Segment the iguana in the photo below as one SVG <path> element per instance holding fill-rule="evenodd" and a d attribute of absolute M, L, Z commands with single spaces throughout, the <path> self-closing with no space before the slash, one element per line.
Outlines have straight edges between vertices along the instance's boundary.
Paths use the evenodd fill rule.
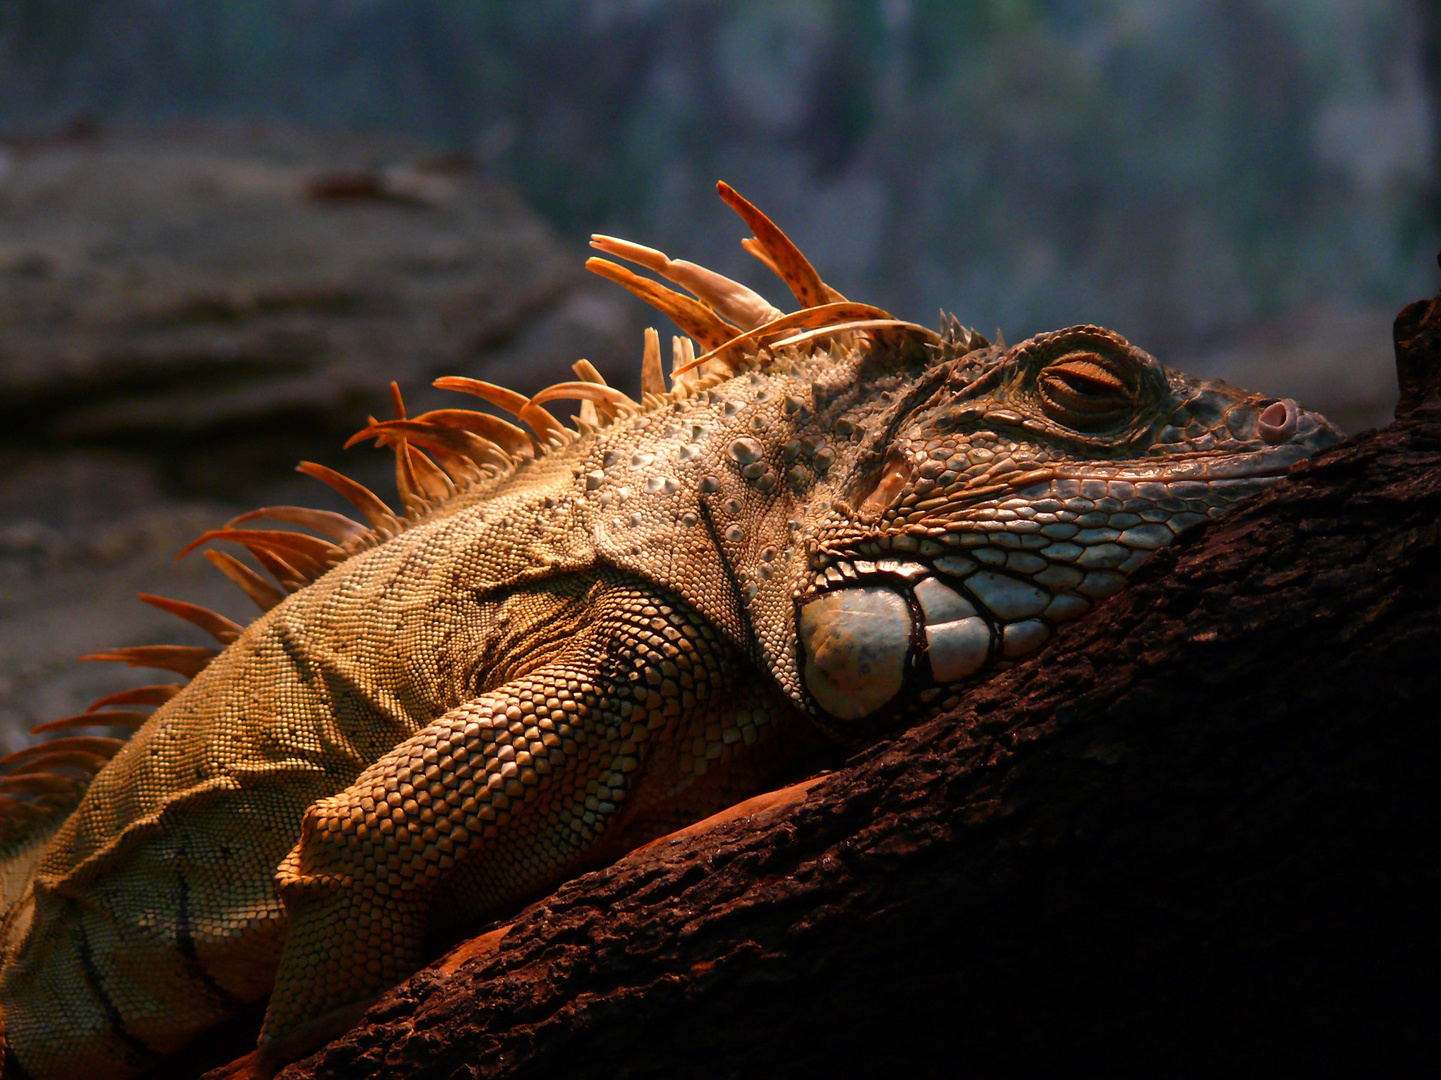
<path fill-rule="evenodd" d="M 427 933 L 499 912 L 585 868 L 766 788 L 814 731 L 852 745 L 955 702 L 966 684 L 1035 652 L 1055 631 L 1122 587 L 1127 574 L 1180 533 L 1266 486 L 1339 432 L 1298 405 L 1173 373 L 1111 331 L 1080 325 L 1005 347 L 949 319 L 938 334 L 838 295 L 766 216 L 723 183 L 719 192 L 755 234 L 743 243 L 792 289 L 800 309 L 786 315 L 746 287 L 661 252 L 604 236 L 592 243 L 690 292 L 690 297 L 600 258 L 586 264 L 658 307 L 680 325 L 667 389 L 656 331 L 646 332 L 639 403 L 606 384 L 591 364 L 532 398 L 471 378 L 437 380 L 514 414 L 529 430 L 485 412 L 443 409 L 374 420 L 351 441 L 374 439 L 395 453 L 400 509 L 318 463 L 299 466 L 353 502 L 366 524 L 326 511 L 267 506 L 200 537 L 246 547 L 275 583 L 226 553 L 204 553 L 265 612 L 247 627 L 183 601 L 141 597 L 210 631 L 223 648 L 121 647 L 96 658 L 168 670 L 190 679 L 108 695 L 83 714 L 39 726 L 46 733 L 106 724 L 138 727 L 127 741 L 67 733 L 4 759 L 0 1001 L 8 1059 L 36 1079 L 130 1077 L 268 993 L 262 1046 L 405 977 L 425 960 Z M 563 398 L 580 401 L 573 428 L 544 407 Z M 262 518 L 309 531 L 249 527 Z"/>

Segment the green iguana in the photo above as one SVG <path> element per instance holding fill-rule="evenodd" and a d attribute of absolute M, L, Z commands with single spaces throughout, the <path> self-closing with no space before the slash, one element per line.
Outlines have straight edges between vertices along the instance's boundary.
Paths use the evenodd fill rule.
<path fill-rule="evenodd" d="M 0 1001 L 9 1063 L 36 1079 L 129 1077 L 269 994 L 261 1046 L 398 981 L 423 963 L 427 933 L 499 912 L 583 869 L 766 788 L 814 730 L 851 744 L 878 738 L 886 720 L 914 718 L 953 704 L 967 682 L 1025 656 L 1123 584 L 1127 574 L 1178 533 L 1263 488 L 1339 432 L 1293 403 L 1184 377 L 1100 327 L 1078 326 L 1005 347 L 950 321 L 939 335 L 838 295 L 765 216 L 724 184 L 719 191 L 755 234 L 743 243 L 791 287 L 801 310 L 785 315 L 744 286 L 651 249 L 600 236 L 592 243 L 686 289 L 694 299 L 598 258 L 587 264 L 669 314 L 681 327 L 667 390 L 656 331 L 647 331 L 638 403 L 606 384 L 592 366 L 530 398 L 471 378 L 438 380 L 516 415 L 529 431 L 485 412 L 445 409 L 377 421 L 357 434 L 395 451 L 400 510 L 323 465 L 300 465 L 351 501 L 368 523 L 296 506 L 257 509 L 200 538 L 245 546 L 278 586 L 226 553 L 204 552 L 265 611 L 248 628 L 183 601 L 141 597 L 212 632 L 223 648 L 128 647 L 98 656 L 190 677 L 112 695 L 40 732 L 109 724 L 138 727 L 127 741 L 69 733 L 9 756 L 0 789 L 4 921 Z M 573 429 L 543 407 L 562 398 L 581 402 Z M 264 518 L 309 532 L 245 527 Z"/>

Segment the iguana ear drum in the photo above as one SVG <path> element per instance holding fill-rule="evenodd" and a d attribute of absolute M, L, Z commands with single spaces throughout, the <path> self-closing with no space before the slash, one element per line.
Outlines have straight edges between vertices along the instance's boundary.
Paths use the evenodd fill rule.
<path fill-rule="evenodd" d="M 863 513 L 880 513 L 890 506 L 900 494 L 911 479 L 914 471 L 909 457 L 903 452 L 897 450 L 892 452 L 883 465 L 881 473 L 872 489 L 859 504 L 859 510 Z"/>
<path fill-rule="evenodd" d="M 894 590 L 883 587 L 839 589 L 818 597 L 800 609 L 798 622 L 799 640 L 804 659 L 803 675 L 807 689 L 820 707 L 839 720 L 859 720 L 891 702 L 903 688 L 912 636 L 912 619 L 907 602 Z"/>

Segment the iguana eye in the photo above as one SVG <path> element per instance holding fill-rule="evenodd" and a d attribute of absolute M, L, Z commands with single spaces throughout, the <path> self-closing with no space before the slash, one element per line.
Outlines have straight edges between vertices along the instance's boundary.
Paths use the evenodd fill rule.
<path fill-rule="evenodd" d="M 1114 365 L 1093 351 L 1070 353 L 1049 364 L 1037 375 L 1037 391 L 1044 409 L 1051 419 L 1077 430 L 1099 430 L 1116 426 L 1129 417 L 1134 407 L 1134 390 L 1115 369 Z"/>
<path fill-rule="evenodd" d="M 893 450 L 886 460 L 876 484 L 869 494 L 861 501 L 859 508 L 862 513 L 881 512 L 888 507 L 902 491 L 912 476 L 912 466 L 908 455 L 899 450 Z"/>

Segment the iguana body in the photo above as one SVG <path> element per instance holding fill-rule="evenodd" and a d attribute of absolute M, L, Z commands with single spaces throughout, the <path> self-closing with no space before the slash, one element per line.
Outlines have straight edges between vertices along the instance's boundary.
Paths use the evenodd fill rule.
<path fill-rule="evenodd" d="M 690 371 L 682 343 L 674 389 L 664 392 L 654 336 L 648 338 L 643 404 L 628 402 L 579 364 L 582 380 L 527 399 L 469 380 L 441 380 L 516 411 L 538 440 L 493 418 L 453 409 L 365 429 L 396 450 L 404 513 L 392 515 L 372 494 L 314 466 L 367 514 L 371 529 L 287 507 L 257 513 L 329 533 L 331 540 L 231 527 L 210 536 L 245 543 L 290 595 L 211 553 L 268 611 L 247 628 L 168 602 L 229 644 L 213 660 L 192 650 L 122 650 L 106 656 L 196 674 L 185 688 L 115 695 L 107 704 L 160 706 L 119 750 L 83 736 L 20 755 L 0 787 L 40 795 L 13 812 L 0 1004 L 10 1053 L 34 1078 L 131 1076 L 273 988 L 262 1040 L 385 988 L 422 963 L 426 931 L 499 911 L 585 867 L 764 788 L 817 728 L 850 742 L 877 736 L 880 721 L 942 707 L 967 680 L 1036 649 L 1055 628 L 1118 589 L 1127 573 L 1186 526 L 1221 512 L 1336 435 L 1323 421 L 1286 403 L 1176 376 L 1108 331 L 1081 326 L 1006 349 L 952 325 L 944 339 L 837 297 L 763 216 L 724 188 L 757 235 L 752 247 L 793 286 L 803 311 L 787 318 L 741 287 L 639 247 L 597 242 L 682 283 L 705 302 L 688 301 L 604 263 L 598 269 L 646 294 L 716 355 Z M 53 770 L 113 753 L 76 806 Z M 583 399 L 580 434 L 563 428 L 539 407 L 561 395 Z"/>

